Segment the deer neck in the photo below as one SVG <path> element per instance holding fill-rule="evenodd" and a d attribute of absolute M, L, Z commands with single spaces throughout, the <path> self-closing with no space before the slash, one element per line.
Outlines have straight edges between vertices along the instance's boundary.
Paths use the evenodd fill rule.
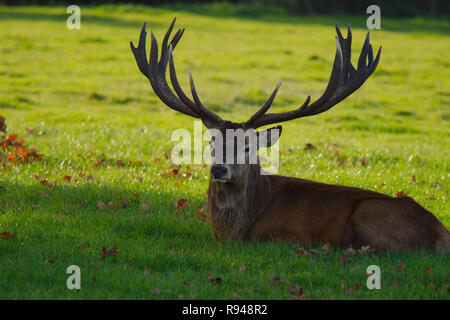
<path fill-rule="evenodd" d="M 255 221 L 261 214 L 264 206 L 267 200 L 267 191 L 270 187 L 269 178 L 260 174 L 261 169 L 259 165 L 250 165 L 244 176 L 236 181 L 225 183 L 214 181 L 210 179 L 208 194 L 208 214 L 214 238 L 221 240 L 235 240 L 246 239 L 248 232 Z"/>

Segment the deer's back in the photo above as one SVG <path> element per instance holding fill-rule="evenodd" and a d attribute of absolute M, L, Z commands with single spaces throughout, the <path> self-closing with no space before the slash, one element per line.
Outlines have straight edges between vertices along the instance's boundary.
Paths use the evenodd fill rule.
<path fill-rule="evenodd" d="M 301 179 L 278 176 L 271 176 L 272 193 L 269 204 L 249 232 L 249 238 L 265 239 L 272 238 L 276 239 L 298 241 L 303 243 L 320 242 L 328 242 L 337 244 L 348 245 L 353 242 L 355 236 L 348 222 L 353 211 L 359 202 L 370 199 L 393 199 L 392 197 L 372 191 L 357 188 L 319 183 Z"/>

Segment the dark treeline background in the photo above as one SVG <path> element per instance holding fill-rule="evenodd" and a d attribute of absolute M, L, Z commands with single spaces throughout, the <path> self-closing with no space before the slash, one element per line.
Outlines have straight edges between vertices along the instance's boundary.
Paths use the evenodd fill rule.
<path fill-rule="evenodd" d="M 267 5 L 283 7 L 293 14 L 305 15 L 318 14 L 360 14 L 365 11 L 368 6 L 374 4 L 380 6 L 383 16 L 434 16 L 449 15 L 450 4 L 450 0 L 134 0 L 130 1 L 116 0 L 75 0 L 69 1 L 47 0 L 0 0 L 0 4 L 13 5 L 30 5 L 34 4 L 49 5 L 63 4 L 67 5 L 74 4 L 88 4 L 93 5 L 127 3 L 135 3 L 152 5 L 156 6 L 174 3 L 178 4 L 226 2 L 244 5 Z"/>

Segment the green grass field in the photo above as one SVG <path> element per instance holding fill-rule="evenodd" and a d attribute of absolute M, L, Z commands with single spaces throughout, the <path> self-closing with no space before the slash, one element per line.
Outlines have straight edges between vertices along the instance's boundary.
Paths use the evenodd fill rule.
<path fill-rule="evenodd" d="M 296 299 L 294 284 L 304 289 L 303 299 L 449 299 L 450 264 L 448 255 L 430 252 L 354 255 L 332 248 L 327 255 L 297 255 L 298 245 L 282 243 L 220 243 L 213 241 L 208 225 L 195 213 L 206 199 L 209 169 L 201 165 L 182 166 L 179 176 L 166 175 L 170 161 L 165 158 L 175 144 L 169 140 L 175 128 L 193 129 L 193 119 L 171 111 L 159 101 L 138 69 L 129 47 L 129 41 L 137 42 L 141 25 L 145 20 L 160 41 L 173 16 L 177 16 L 177 26 L 188 29 L 174 53 L 179 80 L 188 93 L 188 71 L 192 71 L 201 100 L 225 119 L 244 121 L 264 102 L 280 79 L 284 81 L 272 108 L 274 112 L 286 111 L 302 104 L 308 94 L 317 99 L 327 85 L 335 50 L 334 20 L 342 26 L 350 22 L 353 32 L 353 60 L 355 64 L 366 33 L 366 16 L 341 16 L 293 17 L 278 9 L 269 12 L 258 8 L 223 6 L 177 6 L 158 8 L 138 6 L 81 7 L 81 30 L 67 30 L 65 7 L 0 7 L 0 114 L 6 118 L 9 134 L 16 133 L 45 156 L 41 161 L 28 164 L 3 164 L 0 169 L 0 233 L 9 232 L 13 237 L 0 236 L 0 299 Z M 382 18 L 382 30 L 371 32 L 371 41 L 375 49 L 382 45 L 383 51 L 377 71 L 358 92 L 325 114 L 286 123 L 280 141 L 280 174 L 329 183 L 361 187 L 392 195 L 400 191 L 405 192 L 434 214 L 449 228 L 449 214 L 450 26 L 448 20 Z M 81 267 L 81 290 L 68 290 L 66 269 L 70 264 Z M 366 289 L 368 265 L 378 265 L 381 269 L 381 290 Z M 102 247 L 118 247 L 116 255 L 100 257 Z M 188 207 L 177 214 L 174 202 L 187 198 Z M 303 150 L 307 142 L 317 147 L 313 150 Z M 206 280 L 221 277 L 220 284 Z"/>

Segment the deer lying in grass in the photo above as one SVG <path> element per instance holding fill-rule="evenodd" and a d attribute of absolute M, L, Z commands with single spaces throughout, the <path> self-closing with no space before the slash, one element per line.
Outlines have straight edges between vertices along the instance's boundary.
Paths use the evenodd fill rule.
<path fill-rule="evenodd" d="M 268 147 L 275 143 L 281 131 L 281 126 L 257 132 L 258 146 L 250 146 L 248 140 L 242 149 L 236 150 L 233 163 L 225 163 L 226 145 L 236 141 L 227 141 L 220 145 L 215 145 L 214 136 L 211 141 L 212 149 L 212 162 L 208 195 L 208 215 L 213 237 L 218 240 L 265 240 L 272 239 L 298 242 L 305 244 L 328 242 L 341 247 L 369 245 L 376 249 L 386 250 L 441 249 L 446 251 L 450 250 L 450 233 L 436 217 L 409 197 L 395 198 L 372 191 L 351 187 L 319 183 L 296 178 L 262 174 L 259 163 L 248 163 L 250 149 L 259 149 L 261 137 L 271 137 Z M 146 56 L 146 32 L 144 23 L 137 48 L 130 42 L 139 70 L 148 78 L 155 93 L 170 108 L 195 118 L 199 118 L 208 129 L 215 129 L 224 134 L 227 129 L 255 130 L 259 127 L 314 115 L 327 111 L 359 88 L 375 70 L 380 58 L 381 46 L 375 58 L 367 33 L 356 70 L 351 63 L 351 48 L 352 34 L 349 26 L 346 39 L 336 24 L 337 46 L 333 67 L 327 88 L 319 99 L 310 104 L 310 96 L 299 109 L 282 113 L 266 113 L 270 107 L 280 86 L 280 82 L 262 108 L 243 124 L 225 121 L 204 106 L 198 97 L 191 74 L 190 82 L 193 101 L 183 92 L 177 79 L 172 53 L 185 30 L 178 30 L 172 40 L 168 43 L 175 22 L 174 18 L 162 42 L 161 57 L 158 63 L 158 47 L 156 37 L 151 32 L 151 49 L 149 63 Z M 166 68 L 170 64 L 170 77 L 175 94 L 166 82 Z M 238 164 L 237 157 L 244 157 L 247 161 L 243 164 Z M 222 160 L 213 152 L 222 148 Z"/>

